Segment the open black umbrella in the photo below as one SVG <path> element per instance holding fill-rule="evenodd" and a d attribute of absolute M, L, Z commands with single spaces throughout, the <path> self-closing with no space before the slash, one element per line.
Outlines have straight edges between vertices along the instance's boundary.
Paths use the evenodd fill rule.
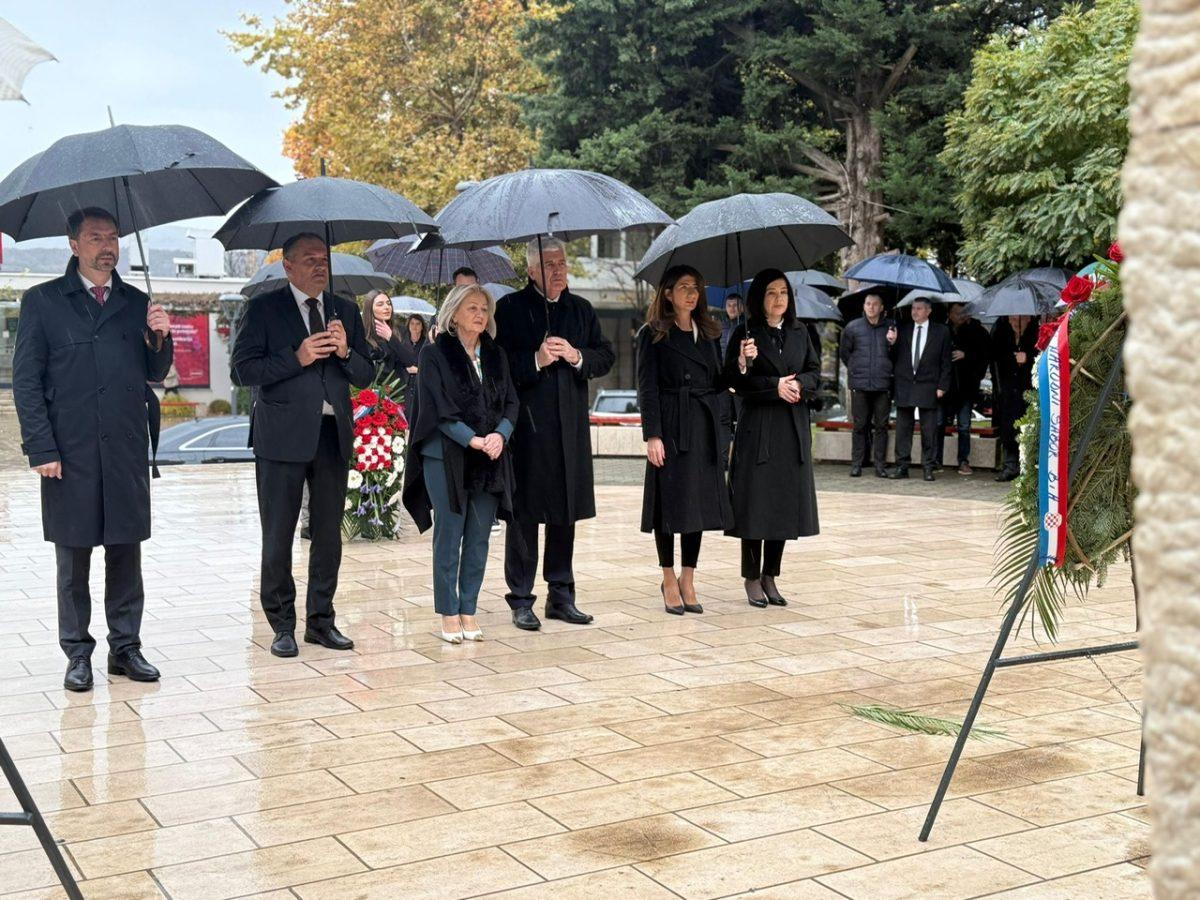
<path fill-rule="evenodd" d="M 1037 316 L 1053 314 L 1062 290 L 1060 286 L 1051 282 L 1030 277 L 1025 273 L 1016 273 L 998 284 L 983 291 L 977 302 L 981 314 L 993 319 L 1008 315 L 1028 315 Z"/>
<path fill-rule="evenodd" d="M 795 269 L 805 268 L 831 253 L 852 243 L 835 218 L 810 201 L 788 193 L 742 194 L 698 205 L 658 236 L 642 258 L 635 276 L 655 285 L 672 265 L 687 264 L 697 269 L 708 282 L 715 284 L 737 283 L 765 268 Z"/>
<path fill-rule="evenodd" d="M 904 254 L 886 253 L 876 255 L 853 266 L 845 272 L 845 278 L 859 281 L 905 289 L 924 289 L 947 293 L 956 293 L 957 289 L 950 277 L 938 267 L 920 258 Z"/>
<path fill-rule="evenodd" d="M 140 230 L 181 219 L 224 214 L 255 192 L 276 182 L 215 139 L 195 129 L 179 125 L 153 126 L 120 125 L 105 130 L 65 137 L 20 165 L 0 183 L 0 229 L 18 241 L 66 234 L 66 221 L 70 213 L 89 206 L 104 209 L 116 218 L 120 235 L 135 233 L 141 250 Z"/>
<path fill-rule="evenodd" d="M 374 184 L 326 176 L 319 176 L 260 191 L 235 212 L 214 235 L 228 249 L 275 249 L 295 235 L 308 232 L 322 236 L 329 246 L 354 241 L 419 234 L 437 230 L 438 226 L 424 211 L 400 195 Z"/>
<path fill-rule="evenodd" d="M 420 238 L 410 235 L 401 238 L 376 241 L 366 252 L 367 258 L 380 270 L 396 277 L 420 284 L 451 284 L 453 272 L 462 267 L 472 268 L 481 282 L 505 281 L 516 277 L 516 272 L 508 256 L 502 249 L 495 247 L 468 249 L 447 246 L 439 233 L 429 233 Z"/>
<path fill-rule="evenodd" d="M 799 319 L 813 322 L 820 321 L 843 322 L 843 316 L 828 295 L 811 285 L 794 283 L 789 274 L 788 279 L 791 283 L 795 300 L 796 315 Z"/>
<path fill-rule="evenodd" d="M 794 287 L 798 285 L 806 285 L 814 287 L 832 297 L 838 296 L 845 292 L 848 286 L 846 280 L 816 269 L 808 269 L 785 273 Z"/>
<path fill-rule="evenodd" d="M 886 284 L 868 284 L 853 291 L 848 292 L 837 298 L 836 304 L 843 317 L 845 322 L 861 317 L 863 313 L 863 307 L 866 297 L 871 294 L 878 295 L 883 302 L 885 313 L 890 313 L 895 310 L 901 298 L 907 293 L 909 289 L 901 288 Z"/>
<path fill-rule="evenodd" d="M 332 253 L 332 278 L 331 291 L 357 297 L 372 290 L 389 290 L 393 284 L 393 278 L 386 273 L 375 271 L 369 261 L 350 254 Z M 260 294 L 282 287 L 288 282 L 281 260 L 260 268 L 239 291 L 248 299 Z"/>

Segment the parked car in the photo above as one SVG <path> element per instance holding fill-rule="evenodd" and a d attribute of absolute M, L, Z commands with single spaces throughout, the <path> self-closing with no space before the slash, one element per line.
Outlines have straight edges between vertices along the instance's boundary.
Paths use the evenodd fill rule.
<path fill-rule="evenodd" d="M 623 390 L 605 389 L 598 392 L 589 415 L 590 423 L 594 425 L 626 425 L 641 426 L 641 418 L 636 390 Z"/>
<path fill-rule="evenodd" d="M 214 416 L 175 425 L 161 432 L 157 459 L 159 464 L 172 464 L 234 462 L 249 462 L 254 460 L 253 450 L 247 446 L 249 434 L 249 416 Z"/>

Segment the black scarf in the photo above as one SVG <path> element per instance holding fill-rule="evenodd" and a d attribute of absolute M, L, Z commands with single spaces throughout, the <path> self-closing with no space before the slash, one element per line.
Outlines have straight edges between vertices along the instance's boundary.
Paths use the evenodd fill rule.
<path fill-rule="evenodd" d="M 453 382 L 443 385 L 460 412 L 462 419 L 477 435 L 484 436 L 496 431 L 503 416 L 504 399 L 503 371 L 499 348 L 486 332 L 480 336 L 479 348 L 482 371 L 482 384 L 462 342 L 454 335 L 443 331 L 434 341 L 446 361 Z M 464 462 L 464 486 L 469 491 L 479 489 L 492 491 L 498 488 L 501 469 L 498 461 L 491 461 L 482 451 L 466 450 Z"/>

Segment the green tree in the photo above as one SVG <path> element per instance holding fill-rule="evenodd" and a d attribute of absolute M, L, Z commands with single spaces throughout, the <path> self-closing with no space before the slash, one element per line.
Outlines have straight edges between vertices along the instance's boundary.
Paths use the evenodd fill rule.
<path fill-rule="evenodd" d="M 1121 199 L 1120 174 L 1128 142 L 1128 64 L 1138 25 L 1137 0 L 1099 0 L 1091 11 L 1072 8 L 1047 26 L 1021 36 L 997 36 L 977 54 L 963 110 L 949 118 L 946 147 L 940 158 L 957 182 L 956 202 L 964 230 L 963 257 L 968 269 L 979 278 L 994 279 L 1019 269 L 1042 264 L 1080 266 L 1102 251 L 1114 237 Z"/>
<path fill-rule="evenodd" d="M 256 16 L 244 16 L 246 30 L 227 35 L 233 47 L 247 55 L 247 62 L 278 73 L 288 82 L 281 95 L 299 117 L 284 136 L 284 151 L 295 161 L 298 174 L 319 175 L 321 158 L 327 160 L 329 174 L 366 180 L 398 191 L 431 211 L 453 198 L 459 180 L 477 180 L 525 166 L 536 148 L 534 137 L 522 120 L 516 92 L 536 92 L 542 83 L 536 70 L 522 58 L 515 34 L 520 24 L 543 15 L 539 8 L 518 0 L 292 0 L 286 14 L 268 24 Z"/>

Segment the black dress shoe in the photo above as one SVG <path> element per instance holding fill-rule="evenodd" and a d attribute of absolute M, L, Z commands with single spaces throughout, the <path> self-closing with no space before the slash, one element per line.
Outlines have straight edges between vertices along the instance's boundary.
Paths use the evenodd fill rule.
<path fill-rule="evenodd" d="M 780 595 L 772 577 L 769 582 L 764 576 L 761 583 L 769 605 L 784 607 L 788 605 L 788 601 Z"/>
<path fill-rule="evenodd" d="M 935 481 L 934 469 L 930 468 L 926 468 L 924 471 L 924 481 L 929 482 Z"/>
<path fill-rule="evenodd" d="M 354 642 L 339 632 L 337 628 L 331 625 L 325 628 L 317 629 L 306 629 L 303 640 L 307 643 L 316 644 L 331 649 L 344 651 L 353 649 Z"/>
<path fill-rule="evenodd" d="M 512 619 L 514 626 L 520 629 L 530 631 L 535 631 L 540 629 L 541 623 L 531 607 L 520 607 L 512 610 Z"/>
<path fill-rule="evenodd" d="M 134 681 L 143 682 L 154 682 L 159 680 L 160 674 L 158 669 L 146 661 L 140 650 L 135 648 L 124 651 L 119 654 L 109 654 L 107 662 L 107 671 L 109 675 L 122 675 Z"/>
<path fill-rule="evenodd" d="M 888 473 L 885 467 L 881 466 L 875 466 L 875 473 L 876 477 L 881 478 L 888 478 Z"/>
<path fill-rule="evenodd" d="M 547 603 L 545 610 L 545 616 L 549 619 L 558 619 L 573 624 L 589 624 L 593 622 L 594 617 L 577 609 L 574 603 L 556 604 Z"/>
<path fill-rule="evenodd" d="M 853 478 L 861 477 L 862 473 L 862 466 L 852 466 L 849 473 L 850 477 L 855 477 Z"/>
<path fill-rule="evenodd" d="M 289 632 L 278 632 L 270 647 L 271 654 L 282 658 L 296 657 L 298 654 L 298 647 L 295 641 L 293 633 Z"/>
<path fill-rule="evenodd" d="M 86 692 L 93 689 L 93 678 L 90 660 L 83 657 L 70 659 L 64 679 L 64 689 L 76 692 Z"/>
<path fill-rule="evenodd" d="M 1019 471 L 1014 469 L 1004 468 L 993 479 L 998 482 L 1006 482 L 1016 479 L 1019 475 Z"/>
<path fill-rule="evenodd" d="M 665 595 L 665 583 L 660 584 L 660 592 L 663 596 L 664 608 L 667 613 L 673 615 L 683 616 L 685 612 L 685 608 L 682 604 L 678 606 L 672 606 L 666 602 Z"/>
<path fill-rule="evenodd" d="M 898 479 L 909 479 L 909 471 L 907 467 L 898 467 L 887 472 L 887 478 L 895 480 Z"/>

